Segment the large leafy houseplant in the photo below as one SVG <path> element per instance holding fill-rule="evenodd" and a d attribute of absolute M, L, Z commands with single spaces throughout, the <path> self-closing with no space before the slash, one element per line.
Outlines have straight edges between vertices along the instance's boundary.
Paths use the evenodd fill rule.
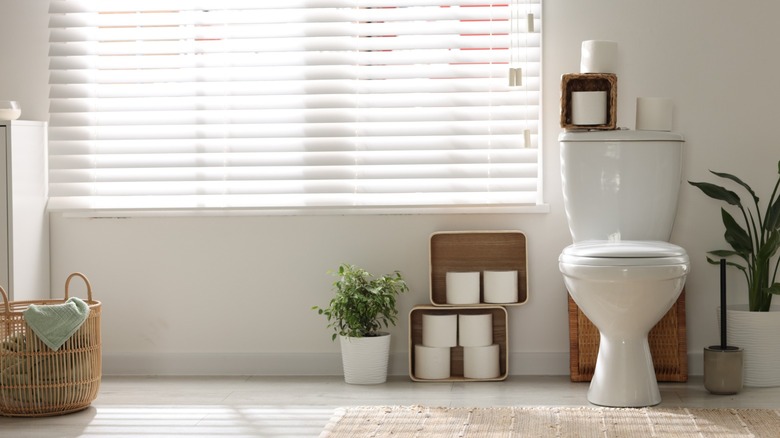
<path fill-rule="evenodd" d="M 721 186 L 705 182 L 688 182 L 702 191 L 705 195 L 738 208 L 742 216 L 743 224 L 739 223 L 725 208 L 721 208 L 721 215 L 725 230 L 724 236 L 731 249 L 714 250 L 707 253 L 718 258 L 731 259 L 726 263 L 737 268 L 744 274 L 747 282 L 749 302 L 748 307 L 750 311 L 768 311 L 770 306 L 773 294 L 780 294 L 780 283 L 775 282 L 780 264 L 780 257 L 775 257 L 780 247 L 780 197 L 777 190 L 780 185 L 780 176 L 776 182 L 769 201 L 763 214 L 759 206 L 759 199 L 752 188 L 736 176 L 726 173 L 710 171 L 714 175 L 732 182 L 742 187 L 750 196 L 746 206 L 738 194 Z M 708 263 L 719 264 L 718 260 L 707 257 Z M 778 162 L 778 174 L 780 175 L 780 162 Z"/>
<path fill-rule="evenodd" d="M 324 309 L 315 305 L 313 309 L 328 319 L 328 328 L 334 328 L 333 341 L 339 336 L 352 337 L 367 337 L 378 336 L 382 327 L 389 327 L 396 324 L 398 312 L 396 306 L 396 299 L 399 294 L 408 291 L 408 287 L 400 272 L 396 271 L 392 274 L 387 274 L 373 278 L 366 270 L 349 264 L 342 264 L 333 275 L 338 278 L 333 284 L 335 295 Z"/>

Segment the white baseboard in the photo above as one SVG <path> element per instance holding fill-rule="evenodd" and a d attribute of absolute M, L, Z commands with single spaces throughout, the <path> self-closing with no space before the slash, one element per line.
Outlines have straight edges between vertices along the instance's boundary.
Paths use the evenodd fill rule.
<path fill-rule="evenodd" d="M 340 353 L 228 353 L 224 354 L 210 353 L 169 353 L 163 354 L 103 353 L 103 375 L 253 375 L 276 376 L 322 376 L 343 375 Z M 510 353 L 509 364 L 509 375 L 569 375 L 569 353 L 523 353 Z M 406 353 L 391 353 L 388 375 L 408 375 L 408 357 Z M 689 353 L 689 375 L 702 375 L 702 353 Z"/>
<path fill-rule="evenodd" d="M 274 376 L 291 375 L 310 376 L 342 374 L 340 353 L 167 353 L 153 354 L 125 353 L 119 354 L 103 353 L 103 375 L 263 375 Z"/>

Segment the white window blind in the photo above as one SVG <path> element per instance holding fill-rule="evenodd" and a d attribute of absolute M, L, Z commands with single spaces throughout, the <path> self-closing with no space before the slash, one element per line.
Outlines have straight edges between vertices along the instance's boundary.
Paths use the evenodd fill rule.
<path fill-rule="evenodd" d="M 398 209 L 535 205 L 541 203 L 539 174 L 540 28 L 541 0 L 523 1 L 518 5 L 480 0 L 54 0 L 50 1 L 50 208 L 54 210 L 213 209 Z M 522 71 L 521 86 L 509 86 L 509 67 Z"/>

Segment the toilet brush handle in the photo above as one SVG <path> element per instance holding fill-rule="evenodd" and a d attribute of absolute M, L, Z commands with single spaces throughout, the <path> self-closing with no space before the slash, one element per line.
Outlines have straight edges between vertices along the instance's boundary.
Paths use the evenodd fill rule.
<path fill-rule="evenodd" d="M 720 259 L 720 297 L 721 341 L 721 349 L 725 350 L 727 346 L 727 326 L 726 303 L 726 259 Z"/>

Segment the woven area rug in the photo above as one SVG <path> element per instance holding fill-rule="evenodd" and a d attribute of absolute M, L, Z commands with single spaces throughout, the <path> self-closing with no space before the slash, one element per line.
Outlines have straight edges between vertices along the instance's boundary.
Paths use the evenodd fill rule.
<path fill-rule="evenodd" d="M 780 410 L 762 409 L 717 409 L 656 407 L 636 409 L 589 407 L 511 407 L 489 408 L 443 408 L 416 406 L 398 406 L 392 407 L 366 406 L 339 409 L 319 437 L 323 438 L 362 437 L 462 437 L 466 438 L 497 437 L 620 437 L 624 438 L 667 437 L 729 437 L 780 437 Z"/>

